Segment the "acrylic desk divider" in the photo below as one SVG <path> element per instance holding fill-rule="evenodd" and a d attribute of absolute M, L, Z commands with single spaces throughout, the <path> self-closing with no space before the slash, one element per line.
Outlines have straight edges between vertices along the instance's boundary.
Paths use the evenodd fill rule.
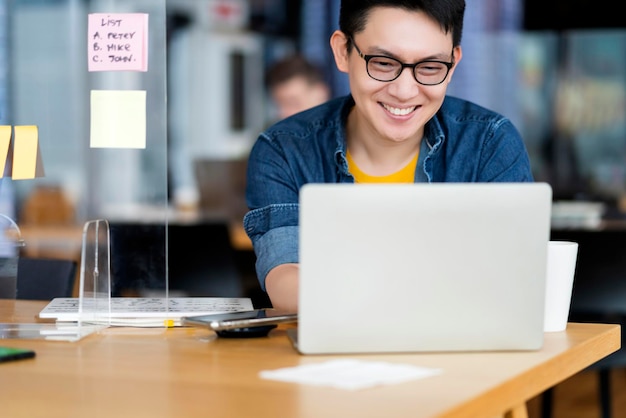
<path fill-rule="evenodd" d="M 168 319 L 169 307 L 169 298 L 166 291 L 165 297 L 112 297 L 111 259 L 110 255 L 111 245 L 109 223 L 105 220 L 96 220 L 84 224 L 80 276 L 80 286 L 78 306 L 79 326 L 85 326 L 98 325 L 102 326 L 157 327 L 167 328 L 171 326 L 172 320 Z"/>
<path fill-rule="evenodd" d="M 24 241 L 21 236 L 21 232 L 17 224 L 9 217 L 0 213 L 0 225 L 2 232 L 0 239 L 0 299 L 16 299 L 17 295 L 17 273 L 20 250 L 24 245 Z"/>
<path fill-rule="evenodd" d="M 77 341 L 95 332 L 108 327 L 106 323 L 102 322 L 96 323 L 101 317 L 107 317 L 110 304 L 110 281 L 108 265 L 109 255 L 108 224 L 104 221 L 99 220 L 87 222 L 84 227 L 81 269 L 80 298 L 78 299 L 79 313 L 82 308 L 82 314 L 77 322 L 37 323 L 0 323 L 0 339 L 39 339 L 59 341 Z M 0 214 L 0 218 L 6 218 L 13 229 L 4 233 L 1 242 L 3 251 L 9 242 L 15 251 L 13 258 L 1 254 L 0 270 L 13 272 L 13 276 L 17 278 L 17 264 L 19 257 L 19 248 L 25 245 L 18 227 L 14 221 L 4 215 Z M 88 270 L 92 274 L 84 274 Z M 93 272 L 100 272 L 99 276 Z M 12 288 L 17 288 L 15 283 Z"/>
<path fill-rule="evenodd" d="M 110 234 L 108 221 L 100 219 L 87 222 L 83 229 L 78 306 L 78 326 L 84 325 L 99 324 L 109 326 L 111 317 L 111 286 L 110 263 Z"/>
<path fill-rule="evenodd" d="M 0 237 L 0 299 L 16 299 L 18 295 L 17 279 L 18 275 L 18 264 L 21 248 L 27 245 L 22 238 L 21 232 L 17 224 L 8 216 L 0 213 L 0 226 L 2 230 Z M 0 339 L 38 339 L 68 341 L 76 341 L 103 327 L 77 324 L 25 323 L 0 323 Z"/>

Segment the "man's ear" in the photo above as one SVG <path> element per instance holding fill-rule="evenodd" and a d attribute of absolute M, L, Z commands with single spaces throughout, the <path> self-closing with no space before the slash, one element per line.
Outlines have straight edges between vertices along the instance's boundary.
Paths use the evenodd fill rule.
<path fill-rule="evenodd" d="M 339 71 L 347 73 L 349 67 L 348 65 L 349 57 L 347 49 L 347 38 L 345 34 L 340 30 L 336 30 L 331 36 L 330 41 L 330 45 L 332 50 L 336 65 Z"/>
<path fill-rule="evenodd" d="M 462 50 L 461 46 L 458 46 L 453 49 L 454 65 L 455 66 L 451 68 L 449 75 L 447 79 L 448 83 L 451 81 L 452 77 L 457 66 L 460 61 L 461 61 L 462 57 Z"/>
<path fill-rule="evenodd" d="M 453 49 L 455 64 L 461 61 L 462 57 L 462 47 L 459 45 Z"/>

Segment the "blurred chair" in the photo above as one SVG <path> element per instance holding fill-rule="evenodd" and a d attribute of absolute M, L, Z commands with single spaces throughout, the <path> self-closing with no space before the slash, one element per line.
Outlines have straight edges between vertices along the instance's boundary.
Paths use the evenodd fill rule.
<path fill-rule="evenodd" d="M 53 185 L 47 185 L 43 186 L 37 186 L 27 197 L 19 214 L 20 224 L 25 224 L 43 226 L 56 225 L 73 225 L 75 222 L 75 209 L 73 204 L 67 196 L 65 191 L 59 186 Z"/>
<path fill-rule="evenodd" d="M 17 299 L 40 300 L 50 300 L 56 297 L 72 297 L 76 278 L 78 264 L 75 260 L 67 259 L 43 258 L 25 257 L 21 256 L 18 261 L 17 278 Z"/>
<path fill-rule="evenodd" d="M 30 257 L 45 258 L 73 259 L 80 263 L 80 254 L 82 246 L 82 233 L 83 225 L 77 221 L 75 206 L 61 186 L 51 185 L 41 185 L 35 187 L 28 195 L 19 211 L 18 219 L 22 237 L 27 245 L 21 250 L 21 255 Z"/>

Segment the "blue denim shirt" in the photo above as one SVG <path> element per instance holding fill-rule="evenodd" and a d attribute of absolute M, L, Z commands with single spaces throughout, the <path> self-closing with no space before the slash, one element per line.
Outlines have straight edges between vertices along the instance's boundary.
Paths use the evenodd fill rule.
<path fill-rule="evenodd" d="M 331 101 L 278 122 L 259 135 L 249 155 L 247 177 L 246 201 L 250 211 L 244 216 L 244 227 L 253 244 L 256 256 L 256 271 L 261 287 L 265 291 L 265 277 L 271 269 L 281 264 L 298 262 L 298 246 L 299 190 L 305 183 L 351 183 L 355 180 L 349 172 L 346 157 L 346 136 L 345 129 L 348 113 L 354 105 L 353 98 L 349 95 Z M 448 96 L 439 111 L 426 125 L 415 176 L 415 182 L 533 182 L 528 154 L 520 134 L 509 120 L 501 115 L 464 100 Z"/>

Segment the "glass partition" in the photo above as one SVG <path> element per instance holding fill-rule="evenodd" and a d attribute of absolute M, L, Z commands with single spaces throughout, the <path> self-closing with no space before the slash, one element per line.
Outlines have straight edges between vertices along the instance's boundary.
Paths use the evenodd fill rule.
<path fill-rule="evenodd" d="M 44 171 L 44 176 L 20 180 L 4 178 L 15 190 L 15 215 L 22 230 L 27 249 L 39 255 L 49 241 L 68 242 L 61 256 L 79 257 L 83 224 L 89 220 L 105 219 L 110 223 L 112 236 L 111 260 L 113 293 L 138 295 L 154 288 L 167 293 L 168 166 L 167 162 L 166 53 L 166 0 L 56 0 L 52 1 L 6 0 L 2 2 L 9 23 L 2 50 L 9 59 L 1 65 L 7 74 L 8 99 L 5 104 L 10 116 L 1 123 L 12 126 L 33 125 L 38 127 L 38 144 Z M 149 231 L 150 246 L 132 247 L 132 263 L 142 266 L 141 270 L 122 268 L 129 256 L 123 242 L 128 238 L 128 228 L 138 232 Z M 132 61 L 145 64 L 125 68 L 122 64 Z M 98 59 L 104 64 L 99 67 L 91 64 Z M 143 35 L 145 43 L 133 43 Z M 90 21 L 92 15 L 98 19 Z"/>

